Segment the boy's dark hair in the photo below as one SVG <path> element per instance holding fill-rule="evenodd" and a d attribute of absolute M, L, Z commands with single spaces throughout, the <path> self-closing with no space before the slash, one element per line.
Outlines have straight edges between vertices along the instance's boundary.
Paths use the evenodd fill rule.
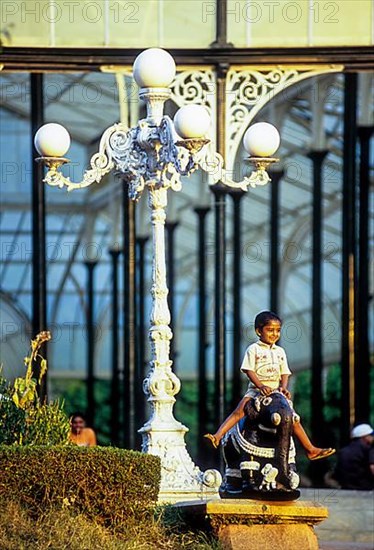
<path fill-rule="evenodd" d="M 256 315 L 254 322 L 255 331 L 257 329 L 261 329 L 265 326 L 271 321 L 278 321 L 282 324 L 282 321 L 280 317 L 276 314 L 270 311 L 263 311 Z"/>

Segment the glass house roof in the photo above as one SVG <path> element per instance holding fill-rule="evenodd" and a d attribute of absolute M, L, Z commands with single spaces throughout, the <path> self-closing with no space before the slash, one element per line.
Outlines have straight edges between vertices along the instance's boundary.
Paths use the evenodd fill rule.
<path fill-rule="evenodd" d="M 76 3 L 63 0 L 39 0 L 32 3 L 19 0 L 13 0 L 9 5 L 5 4 L 2 22 L 3 40 L 15 46 L 73 48 L 132 48 L 157 46 L 168 48 L 208 48 L 216 38 L 216 17 L 220 9 L 218 0 L 138 0 L 134 2 L 126 0 L 82 0 Z M 268 3 L 228 0 L 226 12 L 228 41 L 236 48 L 249 48 L 370 45 L 372 40 L 373 3 L 369 0 L 330 2 L 326 0 L 312 3 L 301 0 L 291 1 L 283 0 Z M 355 23 L 355 31 L 351 32 L 353 19 Z"/>
<path fill-rule="evenodd" d="M 98 185 L 70 193 L 54 188 L 46 188 L 47 228 L 46 246 L 48 301 L 48 323 L 53 335 L 49 359 L 51 376 L 84 376 L 85 369 L 87 262 L 97 262 L 95 270 L 96 376 L 104 378 L 110 376 L 111 280 L 110 248 L 122 245 L 121 182 L 112 174 Z M 293 370 L 309 368 L 311 353 L 311 235 L 313 191 L 311 162 L 306 154 L 312 149 L 313 99 L 327 77 L 317 77 L 298 90 L 286 105 L 275 97 L 254 120 L 274 122 L 280 117 L 281 147 L 278 154 L 285 175 L 280 184 L 280 315 L 285 319 L 281 345 L 286 348 Z M 2 92 L 0 112 L 2 169 L 0 225 L 2 248 L 0 269 L 2 332 L 2 363 L 15 374 L 28 347 L 32 306 L 31 241 L 31 147 L 29 74 L 4 72 L 0 75 Z M 169 194 L 168 220 L 178 223 L 175 235 L 176 315 L 174 321 L 178 374 L 182 377 L 194 377 L 197 371 L 197 352 L 192 358 L 191 349 L 197 349 L 197 248 L 198 220 L 193 208 L 204 205 L 212 207 L 207 219 L 208 343 L 209 370 L 213 372 L 214 310 L 214 224 L 213 197 L 202 175 L 196 173 L 185 182 L 181 191 Z M 51 74 L 44 77 L 45 121 L 62 123 L 72 133 L 71 164 L 64 169 L 74 182 L 80 179 L 106 128 L 125 116 L 130 122 L 138 119 L 144 107 L 132 96 L 125 106 L 120 103 L 116 75 L 108 73 Z M 323 122 L 328 152 L 323 171 L 323 263 L 323 341 L 325 362 L 329 364 L 340 359 L 342 186 L 343 78 L 340 74 L 328 77 L 329 94 L 324 103 Z M 269 307 L 270 283 L 270 185 L 247 191 L 241 203 L 242 315 L 242 350 L 254 339 L 252 321 L 256 312 Z M 226 210 L 227 242 L 226 258 L 227 276 L 227 341 L 230 350 L 232 334 L 232 302 L 233 204 L 228 196 Z M 145 195 L 136 205 L 137 235 L 150 236 L 150 220 Z M 145 267 L 148 289 L 150 285 L 152 253 L 148 241 Z M 373 228 L 374 206 L 371 194 L 370 205 L 370 221 Z M 244 165 L 244 151 L 240 148 L 237 152 L 237 160 Z M 121 74 L 122 86 L 131 86 L 129 78 Z M 150 308 L 150 293 L 147 297 L 147 312 Z M 170 104 L 169 109 L 173 113 L 176 107 Z M 373 233 L 369 245 L 373 250 Z"/>

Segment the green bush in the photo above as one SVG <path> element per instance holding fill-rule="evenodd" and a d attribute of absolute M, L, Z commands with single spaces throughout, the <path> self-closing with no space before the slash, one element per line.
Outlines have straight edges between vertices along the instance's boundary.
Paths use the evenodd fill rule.
<path fill-rule="evenodd" d="M 155 505 L 159 489 L 161 467 L 159 458 L 133 451 L 107 447 L 96 447 L 84 448 L 73 445 L 57 446 L 14 446 L 1 445 L 0 450 L 0 501 L 4 502 L 16 498 L 20 505 L 34 517 L 49 508 L 68 509 L 72 512 L 79 513 L 103 525 L 117 526 L 136 516 L 149 513 Z"/>
<path fill-rule="evenodd" d="M 10 445 L 14 443 L 18 443 L 23 441 L 27 427 L 26 418 L 26 412 L 16 406 L 12 399 L 12 388 L 5 378 L 2 377 L 0 371 L 0 444 L 5 444 Z"/>

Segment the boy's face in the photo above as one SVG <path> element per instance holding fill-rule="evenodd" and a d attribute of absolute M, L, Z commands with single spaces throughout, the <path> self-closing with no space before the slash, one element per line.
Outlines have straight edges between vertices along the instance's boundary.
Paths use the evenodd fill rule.
<path fill-rule="evenodd" d="M 260 329 L 257 329 L 256 332 L 259 337 L 261 341 L 269 345 L 273 345 L 279 340 L 281 331 L 281 323 L 276 320 L 270 320 L 265 326 Z"/>

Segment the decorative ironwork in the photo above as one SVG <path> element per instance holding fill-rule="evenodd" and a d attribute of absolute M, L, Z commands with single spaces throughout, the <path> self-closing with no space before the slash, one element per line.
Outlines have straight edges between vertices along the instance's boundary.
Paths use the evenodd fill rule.
<path fill-rule="evenodd" d="M 191 70 L 178 72 L 171 86 L 171 99 L 180 107 L 190 103 L 203 105 L 208 111 L 211 117 L 214 118 L 215 109 L 216 87 L 216 73 L 211 69 L 205 70 Z"/>
<path fill-rule="evenodd" d="M 279 67 L 268 69 L 260 68 L 233 68 L 228 71 L 226 82 L 226 113 L 226 164 L 227 170 L 232 169 L 238 149 L 244 133 L 259 111 L 274 97 L 297 83 L 314 76 L 331 73 L 341 72 L 343 68 L 341 65 L 328 65 L 330 66 L 288 67 Z"/>

